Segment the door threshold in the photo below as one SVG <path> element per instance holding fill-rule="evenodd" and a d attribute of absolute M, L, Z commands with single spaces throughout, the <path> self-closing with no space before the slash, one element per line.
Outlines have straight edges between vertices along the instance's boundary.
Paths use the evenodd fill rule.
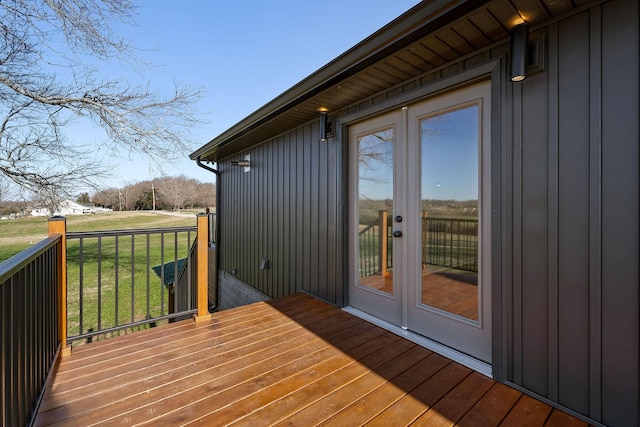
<path fill-rule="evenodd" d="M 485 362 L 481 361 L 435 341 L 376 317 L 354 307 L 348 306 L 341 309 L 344 311 L 391 332 L 406 339 L 456 362 L 484 375 L 492 379 L 492 366 Z"/>

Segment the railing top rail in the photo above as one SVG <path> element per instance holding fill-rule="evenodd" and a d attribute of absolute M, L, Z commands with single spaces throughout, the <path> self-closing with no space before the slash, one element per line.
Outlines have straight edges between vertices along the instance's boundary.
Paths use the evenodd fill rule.
<path fill-rule="evenodd" d="M 177 227 L 155 228 L 139 229 L 117 230 L 106 230 L 79 232 L 68 232 L 66 235 L 67 239 L 73 239 L 97 237 L 109 237 L 113 236 L 136 235 L 154 234 L 178 232 L 197 231 L 197 226 L 183 226 Z"/>
<path fill-rule="evenodd" d="M 439 221 L 460 222 L 478 222 L 478 218 L 471 217 L 469 218 L 460 218 L 438 217 L 426 217 L 422 219 L 425 219 L 429 221 Z"/>
<path fill-rule="evenodd" d="M 4 283 L 12 276 L 23 268 L 34 259 L 59 242 L 62 237 L 60 234 L 53 234 L 25 250 L 0 263 L 0 284 Z"/>

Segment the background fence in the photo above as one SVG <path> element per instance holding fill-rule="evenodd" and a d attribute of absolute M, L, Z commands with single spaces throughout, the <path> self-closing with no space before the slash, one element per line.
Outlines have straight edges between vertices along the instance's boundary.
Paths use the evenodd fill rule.
<path fill-rule="evenodd" d="M 0 264 L 0 376 L 0 426 L 23 426 L 29 424 L 41 395 L 47 376 L 53 365 L 59 349 L 59 322 L 58 309 L 59 299 L 58 288 L 60 275 L 59 262 L 61 251 L 61 236 L 57 235 L 48 238 Z"/>
<path fill-rule="evenodd" d="M 67 233 L 67 303 L 68 315 L 67 319 L 68 337 L 69 341 L 89 338 L 99 334 L 112 333 L 122 329 L 136 327 L 195 313 L 195 265 L 193 248 L 197 232 L 197 226 L 153 229 Z M 181 286 L 176 286 L 182 273 Z"/>
<path fill-rule="evenodd" d="M 431 265 L 445 267 L 472 272 L 478 272 L 478 219 L 443 218 L 423 216 L 421 231 L 422 252 L 421 261 L 423 266 Z M 382 210 L 377 221 L 366 225 L 359 231 L 359 269 L 361 277 L 382 274 L 385 270 L 393 268 L 393 255 L 392 218 Z"/>

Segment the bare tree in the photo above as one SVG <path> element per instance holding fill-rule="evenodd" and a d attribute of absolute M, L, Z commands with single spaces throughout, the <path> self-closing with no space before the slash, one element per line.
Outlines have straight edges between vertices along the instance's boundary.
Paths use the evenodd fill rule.
<path fill-rule="evenodd" d="M 119 190 L 115 188 L 109 188 L 95 193 L 92 199 L 95 205 L 116 210 L 119 208 Z"/>
<path fill-rule="evenodd" d="M 174 160 L 191 149 L 185 139 L 189 126 L 194 123 L 193 103 L 200 98 L 200 89 L 175 86 L 170 96 L 164 98 L 154 93 L 147 85 L 132 86 L 124 78 L 100 76 L 100 64 L 115 62 L 135 68 L 144 66 L 135 57 L 135 50 L 123 39 L 115 35 L 111 24 L 118 22 L 132 23 L 136 9 L 131 0 L 1 0 L 0 5 L 0 173 L 22 188 L 38 193 L 69 193 L 79 185 L 94 186 L 109 173 L 101 158 L 96 157 L 97 148 L 78 145 L 66 138 L 64 131 L 71 122 L 80 118 L 88 119 L 102 128 L 107 136 L 102 152 L 114 155 L 142 153 L 155 161 Z"/>
<path fill-rule="evenodd" d="M 177 210 L 184 206 L 187 202 L 196 198 L 198 186 L 196 180 L 187 178 L 184 174 L 177 177 L 163 177 L 158 184 L 158 190 L 165 204 L 170 205 Z"/>
<path fill-rule="evenodd" d="M 9 200 L 15 196 L 15 192 L 11 185 L 11 182 L 7 178 L 0 174 L 0 202 Z"/>
<path fill-rule="evenodd" d="M 48 209 L 50 215 L 53 215 L 60 211 L 60 208 L 62 201 L 59 195 L 55 190 L 56 186 L 41 187 L 38 191 L 32 191 L 31 202 L 35 203 L 37 206 L 42 207 Z"/>
<path fill-rule="evenodd" d="M 197 191 L 196 198 L 193 202 L 194 206 L 201 207 L 211 207 L 215 206 L 216 202 L 216 188 L 214 184 L 210 183 L 199 183 L 197 186 Z"/>

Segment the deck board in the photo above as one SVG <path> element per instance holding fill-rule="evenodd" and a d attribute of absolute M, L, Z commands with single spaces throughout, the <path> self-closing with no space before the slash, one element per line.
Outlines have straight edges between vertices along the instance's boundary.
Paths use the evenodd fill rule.
<path fill-rule="evenodd" d="M 455 425 L 466 426 L 485 425 L 586 426 L 584 422 L 354 316 L 306 295 L 298 295 L 216 313 L 206 322 L 183 321 L 80 346 L 58 362 L 35 421 L 35 426 L 146 425 L 345 425 Z"/>

